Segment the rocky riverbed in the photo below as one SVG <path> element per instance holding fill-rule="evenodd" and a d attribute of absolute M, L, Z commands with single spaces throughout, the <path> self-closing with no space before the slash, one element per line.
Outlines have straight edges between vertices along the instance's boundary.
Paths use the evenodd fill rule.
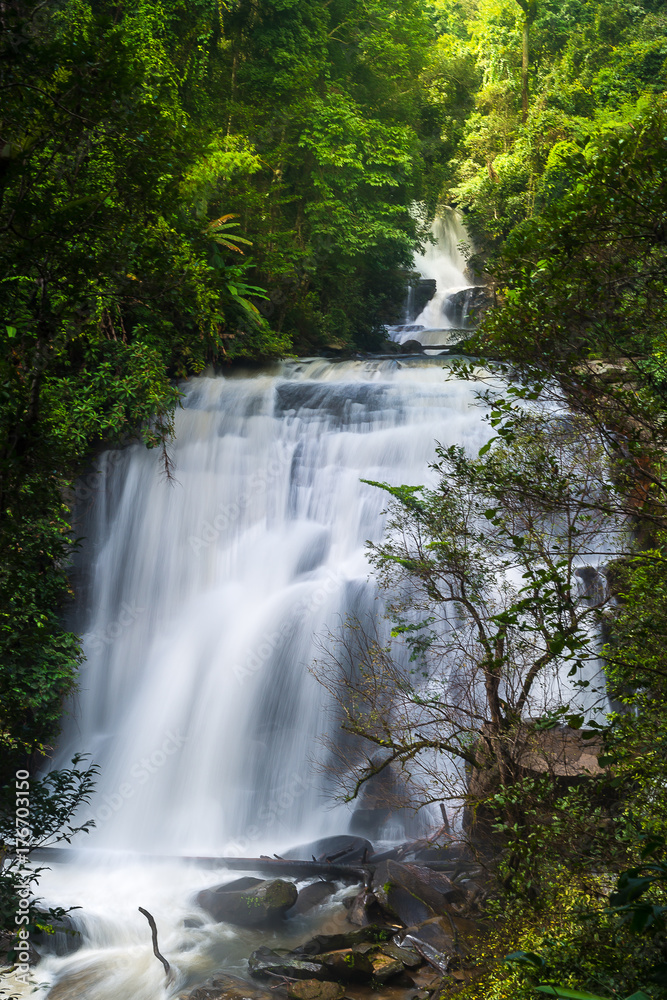
<path fill-rule="evenodd" d="M 230 967 L 226 961 L 199 983 L 191 977 L 184 988 L 181 971 L 171 967 L 160 951 L 160 942 L 154 937 L 155 973 L 164 962 L 163 995 L 181 1000 L 350 1000 L 428 1000 L 446 977 L 459 980 L 472 976 L 469 959 L 471 946 L 486 930 L 478 909 L 485 895 L 485 875 L 463 845 L 452 840 L 444 847 L 434 847 L 422 841 L 379 854 L 363 838 L 347 836 L 326 839 L 292 849 L 281 858 L 227 859 L 240 876 L 199 890 L 191 901 L 200 918 L 193 917 L 189 926 L 214 924 L 248 942 L 246 958 Z M 95 995 L 108 970 L 94 965 L 67 971 L 50 987 L 47 1000 L 84 1000 Z M 81 937 L 71 934 L 64 939 L 69 952 L 80 948 Z"/>

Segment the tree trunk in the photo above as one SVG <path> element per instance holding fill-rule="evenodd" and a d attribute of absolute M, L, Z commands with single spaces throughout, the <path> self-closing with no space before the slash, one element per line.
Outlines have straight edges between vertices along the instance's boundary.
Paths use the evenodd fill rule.
<path fill-rule="evenodd" d="M 523 33 L 522 68 L 522 123 L 526 123 L 528 115 L 529 91 L 528 75 L 529 65 L 529 44 L 530 22 L 528 13 L 524 16 Z"/>

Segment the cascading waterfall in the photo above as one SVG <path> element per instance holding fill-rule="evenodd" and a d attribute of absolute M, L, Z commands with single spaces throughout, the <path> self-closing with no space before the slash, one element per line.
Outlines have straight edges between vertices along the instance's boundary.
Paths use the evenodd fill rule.
<path fill-rule="evenodd" d="M 441 365 L 399 367 L 396 362 L 344 363 L 287 365 L 279 377 L 204 378 L 191 382 L 177 418 L 174 483 L 159 475 L 159 457 L 139 445 L 102 457 L 102 480 L 80 531 L 89 539 L 81 557 L 90 575 L 79 623 L 87 655 L 61 761 L 82 747 L 101 765 L 96 803 L 98 827 L 86 840 L 87 846 L 169 854 L 225 854 L 243 842 L 246 856 L 260 847 L 348 828 L 348 809 L 331 812 L 328 780 L 314 773 L 311 759 L 320 736 L 337 726 L 320 686 L 307 669 L 317 655 L 317 638 L 349 616 L 373 613 L 376 595 L 365 557 L 365 541 L 381 537 L 384 494 L 360 482 L 361 478 L 417 483 L 423 480 L 437 440 L 479 446 L 486 432 L 466 387 L 455 383 L 445 386 Z M 274 804 L 291 795 L 290 811 L 277 822 Z"/>
<path fill-rule="evenodd" d="M 229 879 L 229 873 L 205 871 L 175 859 L 185 855 L 256 856 L 322 835 L 347 831 L 350 807 L 335 804 L 329 777 L 313 765 L 320 739 L 339 728 L 329 695 L 308 672 L 322 636 L 351 614 L 381 613 L 365 554 L 365 540 L 381 538 L 386 497 L 360 479 L 416 484 L 424 481 L 436 442 L 464 444 L 474 453 L 489 436 L 468 383 L 446 382 L 441 361 L 381 361 L 332 363 L 314 360 L 280 365 L 274 374 L 194 379 L 186 387 L 173 445 L 174 482 L 165 481 L 158 456 L 139 444 L 102 456 L 77 527 L 86 540 L 80 556 L 78 621 L 88 658 L 81 672 L 79 691 L 67 717 L 59 765 L 66 765 L 73 752 L 88 751 L 102 769 L 96 795 L 85 815 L 94 815 L 97 829 L 76 844 L 80 855 L 43 876 L 41 891 L 50 902 L 83 907 L 72 916 L 87 944 L 70 958 L 48 958 L 38 967 L 43 979 L 84 976 L 86 1000 L 154 1000 L 226 963 L 230 967 L 253 949 L 246 932 L 203 922 L 191 899 L 198 888 Z M 156 914 L 163 951 L 179 971 L 178 984 L 165 994 L 161 968 L 152 955 L 147 926 L 136 910 L 140 904 Z M 374 833 L 380 841 L 406 836 L 401 819 L 392 817 Z"/>
<path fill-rule="evenodd" d="M 339 732 L 334 703 L 309 672 L 321 638 L 351 615 L 382 615 L 366 557 L 365 542 L 382 538 L 385 495 L 360 479 L 417 484 L 427 479 L 435 442 L 462 444 L 474 454 L 490 436 L 469 383 L 446 379 L 440 359 L 379 360 L 363 362 L 301 361 L 277 366 L 272 374 L 199 378 L 187 383 L 175 426 L 173 482 L 165 480 L 159 456 L 138 444 L 101 456 L 98 473 L 85 478 L 78 529 L 86 540 L 78 561 L 78 627 L 88 656 L 66 724 L 59 765 L 65 767 L 72 753 L 85 749 L 102 768 L 96 796 L 82 815 L 95 817 L 96 829 L 41 878 L 40 892 L 48 904 L 80 907 L 70 918 L 83 937 L 83 946 L 70 956 L 47 955 L 37 967 L 40 996 L 55 1000 L 169 1000 L 218 969 L 243 972 L 247 956 L 260 944 L 289 948 L 324 927 L 329 934 L 346 918 L 341 890 L 311 918 L 290 917 L 280 929 L 248 930 L 212 921 L 193 901 L 198 890 L 234 878 L 234 873 L 213 861 L 200 868 L 193 855 L 258 857 L 322 835 L 347 832 L 354 817 L 347 806 L 336 804 L 327 768 L 313 765 L 321 738 Z M 402 814 L 383 815 L 371 834 L 377 846 L 425 831 L 406 827 Z M 173 967 L 175 977 L 167 984 L 139 906 L 156 915 L 161 949 Z"/>
<path fill-rule="evenodd" d="M 460 245 L 468 243 L 469 239 L 459 213 L 454 208 L 444 207 L 435 218 L 432 227 L 432 234 L 435 242 L 427 244 L 423 252 L 415 255 L 413 265 L 425 283 L 431 283 L 435 291 L 426 303 L 417 311 L 415 304 L 418 300 L 414 289 L 410 289 L 404 323 L 389 330 L 390 337 L 400 343 L 416 340 L 424 346 L 447 345 L 453 337 L 448 331 L 458 331 L 453 340 L 460 339 L 460 330 L 468 328 L 470 303 L 474 288 L 466 275 L 466 261 Z"/>

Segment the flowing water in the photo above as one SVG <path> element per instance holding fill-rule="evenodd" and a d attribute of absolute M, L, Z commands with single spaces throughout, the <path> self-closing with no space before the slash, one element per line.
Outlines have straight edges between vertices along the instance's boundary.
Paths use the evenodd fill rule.
<path fill-rule="evenodd" d="M 89 814 L 96 819 L 96 830 L 77 844 L 79 856 L 43 875 L 41 890 L 48 901 L 83 907 L 73 918 L 84 933 L 86 946 L 71 957 L 45 959 L 37 971 L 46 981 L 79 975 L 85 985 L 77 995 L 93 1000 L 154 1000 L 165 995 L 161 967 L 152 955 L 148 927 L 136 908 L 143 905 L 157 916 L 162 951 L 180 972 L 176 987 L 225 964 L 233 969 L 258 943 L 256 935 L 204 921 L 191 899 L 198 889 L 233 877 L 228 873 L 206 871 L 178 858 L 195 855 L 259 856 L 322 835 L 346 832 L 351 818 L 349 807 L 335 804 L 328 771 L 314 766 L 321 738 L 339 727 L 329 696 L 308 671 L 323 636 L 351 614 L 381 613 L 366 557 L 366 541 L 382 537 L 385 494 L 360 479 L 415 484 L 425 482 L 436 442 L 464 444 L 474 454 L 489 434 L 468 384 L 447 380 L 441 361 L 312 362 L 284 363 L 269 374 L 194 379 L 186 385 L 172 449 L 174 481 L 165 481 L 159 455 L 138 444 L 103 455 L 81 498 L 79 533 L 86 538 L 78 562 L 79 611 L 74 626 L 83 633 L 87 659 L 66 722 L 60 766 L 76 751 L 87 751 L 102 769 Z M 373 836 L 384 842 L 410 835 L 401 818 L 391 817 Z M 336 900 L 325 919 L 335 919 Z"/>
<path fill-rule="evenodd" d="M 414 309 L 415 289 L 410 289 L 406 309 L 406 322 L 389 330 L 390 336 L 401 344 L 415 339 L 424 346 L 446 345 L 461 339 L 461 330 L 469 328 L 469 309 L 473 288 L 466 274 L 466 259 L 461 248 L 470 242 L 459 212 L 446 206 L 434 220 L 432 227 L 433 242 L 427 244 L 423 252 L 415 255 L 413 267 L 422 277 L 435 283 L 435 294 L 419 312 Z"/>

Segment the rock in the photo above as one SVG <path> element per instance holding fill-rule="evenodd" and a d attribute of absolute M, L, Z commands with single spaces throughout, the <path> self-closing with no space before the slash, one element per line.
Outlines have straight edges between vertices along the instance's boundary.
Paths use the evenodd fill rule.
<path fill-rule="evenodd" d="M 465 892 L 452 883 L 446 875 L 413 865 L 388 860 L 378 865 L 374 873 L 372 885 L 374 894 L 381 906 L 408 926 L 420 924 L 443 913 L 449 903 L 461 902 L 465 897 Z"/>
<path fill-rule="evenodd" d="M 389 340 L 384 340 L 379 348 L 379 354 L 399 354 L 403 353 L 401 345 L 397 341 Z"/>
<path fill-rule="evenodd" d="M 305 957 L 295 952 L 274 951 L 266 947 L 262 947 L 253 953 L 249 960 L 249 967 L 252 975 L 261 978 L 280 976 L 293 979 L 339 981 L 369 981 L 373 975 L 373 965 L 369 957 L 353 948 L 345 948 Z"/>
<path fill-rule="evenodd" d="M 416 927 L 408 928 L 404 934 L 399 936 L 400 946 L 416 950 L 431 966 L 443 974 L 448 973 L 450 964 L 454 959 L 459 960 L 468 953 L 470 942 L 486 933 L 485 924 L 448 912 L 444 916 L 427 921 Z"/>
<path fill-rule="evenodd" d="M 296 902 L 287 913 L 289 917 L 301 915 L 320 905 L 336 892 L 336 888 L 331 883 L 323 881 L 318 881 L 306 886 L 300 891 Z"/>
<path fill-rule="evenodd" d="M 249 983 L 242 979 L 224 972 L 215 974 L 200 986 L 196 987 L 192 992 L 180 994 L 179 1000 L 275 1000 L 275 994 L 256 985 Z"/>
<path fill-rule="evenodd" d="M 382 983 L 394 978 L 404 972 L 404 966 L 400 961 L 387 954 L 382 951 L 379 951 L 370 956 L 373 973 L 373 978 Z"/>
<path fill-rule="evenodd" d="M 392 942 L 382 945 L 382 952 L 400 961 L 406 968 L 415 968 L 422 964 L 422 957 L 414 950 L 410 948 L 406 948 Z"/>
<path fill-rule="evenodd" d="M 409 928 L 406 934 L 402 939 L 402 944 L 410 947 L 417 951 L 427 962 L 439 972 L 445 975 L 448 971 L 450 963 L 454 958 L 459 956 L 454 930 L 445 919 L 437 918 L 428 921 L 417 927 Z"/>
<path fill-rule="evenodd" d="M 436 294 L 437 286 L 436 280 L 421 277 L 416 284 L 412 286 L 413 292 L 410 298 L 413 312 L 415 317 L 419 315 L 434 296 Z"/>
<path fill-rule="evenodd" d="M 407 354 L 422 353 L 424 352 L 424 348 L 422 344 L 416 340 L 408 340 L 401 345 L 403 353 Z"/>
<path fill-rule="evenodd" d="M 97 987 L 101 987 L 110 972 L 109 966 L 97 966 L 83 968 L 66 975 L 52 986 L 47 995 L 47 1000 L 79 1000 L 83 997 L 94 995 Z"/>
<path fill-rule="evenodd" d="M 372 944 L 382 943 L 395 934 L 397 928 L 384 924 L 372 924 L 354 931 L 332 935 L 317 935 L 295 950 L 295 954 L 302 956 L 310 956 L 332 951 L 349 948 L 354 948 L 361 944 L 368 942 Z"/>
<path fill-rule="evenodd" d="M 373 893 L 364 889 L 354 898 L 348 912 L 348 919 L 350 923 L 361 927 L 373 924 L 377 924 L 382 921 L 383 917 L 382 911 Z"/>
<path fill-rule="evenodd" d="M 218 922 L 226 922 L 245 927 L 257 927 L 277 920 L 297 902 L 298 893 L 294 884 L 280 879 L 262 881 L 253 880 L 253 886 L 240 890 L 229 891 L 228 886 L 224 885 L 201 891 L 196 898 L 196 903 Z M 241 882 L 249 881 L 241 878 Z"/>
<path fill-rule="evenodd" d="M 260 878 L 249 876 L 245 876 L 219 886 L 214 890 L 217 892 L 239 892 L 256 887 L 266 881 Z"/>
<path fill-rule="evenodd" d="M 361 951 L 353 948 L 347 948 L 321 954 L 316 957 L 321 961 L 326 974 L 326 978 L 343 981 L 365 981 L 373 977 L 374 971 L 374 965 L 370 958 Z"/>
<path fill-rule="evenodd" d="M 340 984 L 328 981 L 308 980 L 303 980 L 298 982 L 290 984 L 288 988 L 288 996 L 289 1000 L 342 1000 L 345 994 L 345 987 Z"/>
<path fill-rule="evenodd" d="M 329 977 L 323 974 L 323 966 L 318 957 L 310 959 L 297 954 L 261 947 L 251 954 L 249 961 L 249 969 L 252 975 L 259 978 L 269 978 L 275 976 L 282 976 L 293 979 L 325 979 Z"/>
<path fill-rule="evenodd" d="M 31 964 L 39 959 L 39 954 L 51 954 L 59 957 L 72 954 L 78 950 L 83 944 L 83 937 L 77 929 L 69 916 L 66 914 L 53 923 L 55 934 L 48 934 L 44 932 L 32 932 L 30 940 L 30 947 L 34 945 L 37 950 L 35 953 L 36 957 L 31 960 Z M 45 921 L 49 920 L 45 914 Z"/>
<path fill-rule="evenodd" d="M 366 858 L 374 853 L 373 845 L 367 840 L 361 837 L 346 835 L 340 835 L 320 839 L 316 841 L 297 846 L 283 853 L 282 857 L 285 859 L 324 862 L 345 865 L 363 864 Z"/>

